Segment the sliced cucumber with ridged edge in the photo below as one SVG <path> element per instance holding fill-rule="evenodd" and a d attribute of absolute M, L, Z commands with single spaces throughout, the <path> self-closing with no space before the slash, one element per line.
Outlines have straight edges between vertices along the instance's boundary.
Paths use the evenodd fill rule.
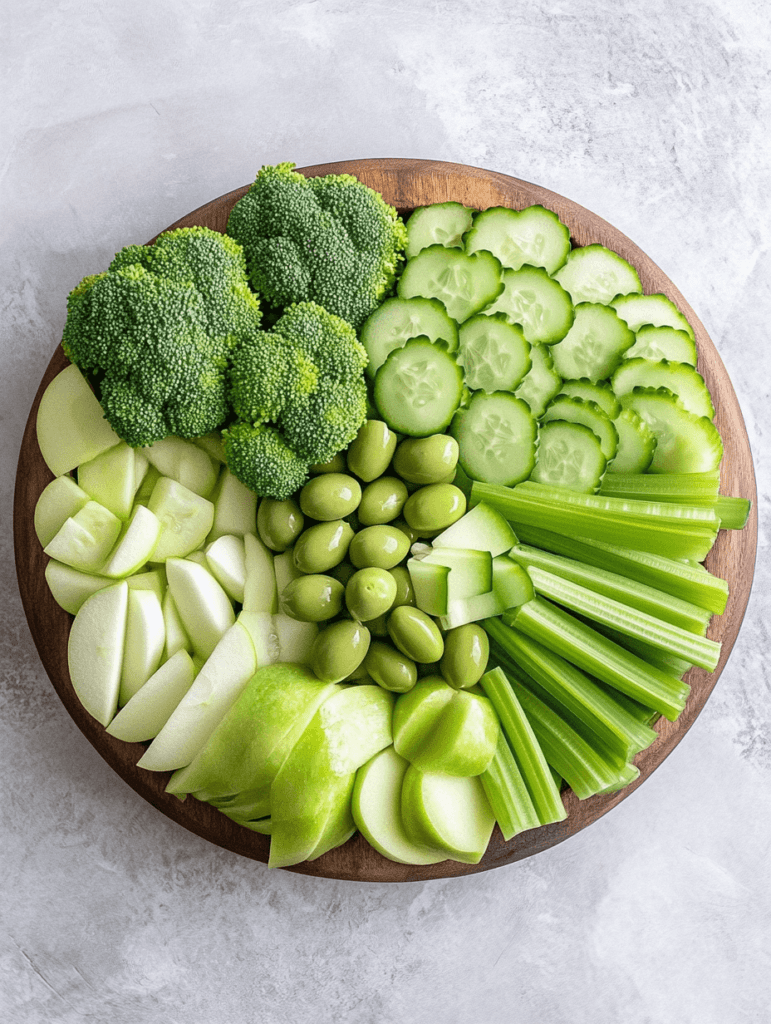
<path fill-rule="evenodd" d="M 408 240 L 405 252 L 408 261 L 424 249 L 434 244 L 438 244 L 448 248 L 463 248 L 463 236 L 471 227 L 474 210 L 456 202 L 445 202 L 415 209 L 406 222 Z"/>
<path fill-rule="evenodd" d="M 644 473 L 652 461 L 656 446 L 656 437 L 644 420 L 630 409 L 624 409 L 613 419 L 619 438 L 619 442 L 615 458 L 607 468 L 608 473 Z"/>
<path fill-rule="evenodd" d="M 549 348 L 544 345 L 535 345 L 531 347 L 531 368 L 516 391 L 514 395 L 527 403 L 533 415 L 538 418 L 542 415 L 547 405 L 558 393 L 562 385 L 562 377 L 555 371 Z"/>
<path fill-rule="evenodd" d="M 599 244 L 592 244 L 579 248 L 575 248 L 568 254 L 566 262 L 553 276 L 568 291 L 574 303 L 587 302 L 607 304 L 620 295 L 643 292 L 638 273 L 631 265 L 616 253 Z"/>
<path fill-rule="evenodd" d="M 488 252 L 480 252 L 470 255 L 458 249 L 446 248 L 441 245 L 431 245 L 407 262 L 398 283 L 397 291 L 400 298 L 424 297 L 436 299 L 443 303 L 449 316 L 460 324 L 495 300 L 503 288 L 501 263 Z"/>
<path fill-rule="evenodd" d="M 412 338 L 423 336 L 434 342 L 441 341 L 451 353 L 458 348 L 458 329 L 456 323 L 448 315 L 442 303 L 437 300 L 418 297 L 407 299 L 393 297 L 388 299 L 371 314 L 362 326 L 360 339 L 366 350 L 369 360 L 366 370 L 372 379 L 393 349 L 401 348 Z"/>
<path fill-rule="evenodd" d="M 632 391 L 635 387 L 652 388 L 665 388 L 678 397 L 688 411 L 696 416 L 712 419 L 715 413 L 714 407 L 707 387 L 701 375 L 689 364 L 663 360 L 657 361 L 641 358 L 626 360 L 613 374 L 611 382 L 614 392 L 619 398 Z"/>
<path fill-rule="evenodd" d="M 703 472 L 718 469 L 722 458 L 723 446 L 719 433 L 710 419 L 696 416 L 689 412 L 675 395 L 666 389 L 635 388 L 632 392 L 621 397 L 622 408 L 631 410 L 644 420 L 656 438 L 656 449 L 647 471 L 668 473 Z"/>
<path fill-rule="evenodd" d="M 634 294 L 618 297 L 610 303 L 633 332 L 637 332 L 643 325 L 668 326 L 685 331 L 693 338 L 693 330 L 685 317 L 677 308 L 671 300 L 661 293 L 650 295 L 640 295 Z"/>
<path fill-rule="evenodd" d="M 381 416 L 392 430 L 415 437 L 421 437 L 444 432 L 449 425 L 460 403 L 463 391 L 462 371 L 451 354 L 425 337 L 409 340 L 404 347 L 393 351 L 376 373 L 374 391 L 374 399 Z"/>
<path fill-rule="evenodd" d="M 606 414 L 611 420 L 615 420 L 621 410 L 620 404 L 608 382 L 604 381 L 594 383 L 585 378 L 569 379 L 563 381 L 560 394 L 589 400 L 595 402 Z"/>
<path fill-rule="evenodd" d="M 558 396 L 548 406 L 542 418 L 543 423 L 558 420 L 583 424 L 593 431 L 600 442 L 603 454 L 608 462 L 614 458 L 618 445 L 618 433 L 609 416 L 593 401 L 576 397 Z"/>
<path fill-rule="evenodd" d="M 510 323 L 503 314 L 477 314 L 466 321 L 460 328 L 457 361 L 463 366 L 465 381 L 470 389 L 489 392 L 500 391 L 513 391 L 521 382 L 531 368 L 530 345 L 525 338 L 520 325 Z"/>
<path fill-rule="evenodd" d="M 634 344 L 635 336 L 611 306 L 593 303 L 580 303 L 575 308 L 575 320 L 565 337 L 550 349 L 555 368 L 562 377 L 570 379 L 585 378 L 595 382 L 607 378 L 620 363 L 626 351 Z"/>
<path fill-rule="evenodd" d="M 459 410 L 452 422 L 451 432 L 459 443 L 459 464 L 471 479 L 511 486 L 527 478 L 535 463 L 537 424 L 526 402 L 506 392 L 491 393 L 475 392 L 467 408 Z"/>
<path fill-rule="evenodd" d="M 600 440 L 590 428 L 580 423 L 553 420 L 542 425 L 539 431 L 537 462 L 530 476 L 531 481 L 585 493 L 595 493 L 605 471 L 607 461 L 603 453 Z"/>
<path fill-rule="evenodd" d="M 474 218 L 472 227 L 463 240 L 467 252 L 485 250 L 494 254 L 504 267 L 517 270 L 525 264 L 536 267 L 542 267 L 551 275 L 564 264 L 570 249 L 570 232 L 556 214 L 541 205 L 534 205 L 519 211 L 504 207 L 493 207 L 477 214 Z"/>
<path fill-rule="evenodd" d="M 624 360 L 639 357 L 655 360 L 665 359 L 676 362 L 683 362 L 695 367 L 697 363 L 697 354 L 695 344 L 692 338 L 686 331 L 667 326 L 656 327 L 651 325 L 643 325 L 636 333 L 636 342 L 624 355 Z"/>
<path fill-rule="evenodd" d="M 562 340 L 567 334 L 574 321 L 574 308 L 569 295 L 544 269 L 526 265 L 518 270 L 505 270 L 503 274 L 503 290 L 493 303 L 485 309 L 486 313 L 502 313 L 510 320 L 521 325 L 526 339 L 532 344 L 543 344 L 552 345 Z"/>

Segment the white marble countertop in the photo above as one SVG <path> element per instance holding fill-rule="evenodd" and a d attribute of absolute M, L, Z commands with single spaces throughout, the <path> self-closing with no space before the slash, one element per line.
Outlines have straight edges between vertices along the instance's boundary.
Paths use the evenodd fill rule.
<path fill-rule="evenodd" d="M 763 514 L 771 481 L 762 425 L 771 379 L 771 203 L 771 32 L 767 7 L 724 0 L 551 2 L 340 0 L 183 0 L 86 3 L 81 0 L 7 0 L 3 7 L 0 126 L 0 283 L 3 550 L 0 691 L 0 1019 L 11 1024 L 235 1024 L 516 1022 L 520 1024 L 733 1024 L 768 1021 L 771 1010 L 771 769 L 767 544 L 762 522 L 754 591 L 740 637 L 712 698 L 686 739 L 639 791 L 588 830 L 536 858 L 469 878 L 392 886 L 335 882 L 275 871 L 223 851 L 186 832 L 139 799 L 96 754 L 64 711 L 39 662 L 20 605 L 13 562 L 11 504 L 17 454 L 29 405 L 63 327 L 67 292 L 86 274 L 102 270 L 120 246 L 145 240 L 189 210 L 252 179 L 261 164 L 290 159 L 301 165 L 376 155 L 432 158 L 482 166 L 537 182 L 590 208 L 635 240 L 678 285 L 714 339 L 738 392 L 754 451 Z"/>

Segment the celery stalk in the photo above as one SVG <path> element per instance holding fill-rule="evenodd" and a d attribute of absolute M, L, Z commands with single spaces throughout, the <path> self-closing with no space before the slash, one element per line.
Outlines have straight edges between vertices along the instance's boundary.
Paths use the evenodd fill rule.
<path fill-rule="evenodd" d="M 538 827 L 541 823 L 523 778 L 505 735 L 501 732 L 493 760 L 489 767 L 479 778 L 504 838 L 507 841 L 520 832 Z"/>
<path fill-rule="evenodd" d="M 591 620 L 586 616 L 576 615 L 577 619 L 649 664 L 669 675 L 682 679 L 693 666 L 693 664 L 668 652 L 663 651 L 636 638 L 627 635 L 602 623 Z"/>
<path fill-rule="evenodd" d="M 720 496 L 715 505 L 715 510 L 721 521 L 721 528 L 742 530 L 746 524 L 751 508 L 751 501 L 738 497 Z"/>
<path fill-rule="evenodd" d="M 720 479 L 719 469 L 710 472 L 694 473 L 672 473 L 608 474 L 603 478 L 598 494 L 623 498 L 676 503 L 686 505 L 701 505 L 714 506 L 718 498 Z"/>

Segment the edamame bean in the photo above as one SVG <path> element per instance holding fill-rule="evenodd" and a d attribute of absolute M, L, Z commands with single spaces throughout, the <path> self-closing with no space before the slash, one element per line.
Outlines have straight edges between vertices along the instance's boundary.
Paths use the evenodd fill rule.
<path fill-rule="evenodd" d="M 372 636 L 384 638 L 388 637 L 387 624 L 388 612 L 363 623 L 369 629 Z"/>
<path fill-rule="evenodd" d="M 415 595 L 409 571 L 405 566 L 397 566 L 389 570 L 396 582 L 397 586 L 397 590 L 392 607 L 397 607 L 403 605 L 415 606 Z"/>
<path fill-rule="evenodd" d="M 487 634 L 479 624 L 470 623 L 449 630 L 444 638 L 445 648 L 441 661 L 440 668 L 443 677 L 454 689 L 468 689 L 474 686 L 485 672 L 489 656 L 489 642 Z"/>
<path fill-rule="evenodd" d="M 348 610 L 354 619 L 364 622 L 383 616 L 391 607 L 397 592 L 397 584 L 391 573 L 384 569 L 373 567 L 359 569 L 350 579 L 345 589 L 345 600 Z"/>
<path fill-rule="evenodd" d="M 283 552 L 293 544 L 302 531 L 304 524 L 304 518 L 300 509 L 295 501 L 291 498 L 281 501 L 265 497 L 260 502 L 257 514 L 257 528 L 260 538 L 267 547 L 276 552 Z"/>
<path fill-rule="evenodd" d="M 418 608 L 403 605 L 393 609 L 388 619 L 387 627 L 389 635 L 398 649 L 413 661 L 427 664 L 441 660 L 444 650 L 444 644 L 438 627 L 431 617 Z"/>
<path fill-rule="evenodd" d="M 321 622 L 332 618 L 340 612 L 343 606 L 344 588 L 340 582 L 330 576 L 317 574 L 299 576 L 285 587 L 281 596 L 282 611 L 293 618 L 305 622 Z"/>
<path fill-rule="evenodd" d="M 414 661 L 405 656 L 388 643 L 376 641 L 371 644 L 363 665 L 373 680 L 384 689 L 394 692 L 402 693 L 410 690 L 414 687 L 417 680 L 417 668 Z"/>
<path fill-rule="evenodd" d="M 450 526 L 466 513 L 466 497 L 458 487 L 450 484 L 433 484 L 422 487 L 411 495 L 404 506 L 404 517 L 408 524 L 421 535 L 425 536 L 434 531 L 440 531 Z"/>
<path fill-rule="evenodd" d="M 404 483 L 396 477 L 383 476 L 372 482 L 364 489 L 358 509 L 358 518 L 362 526 L 368 526 L 388 523 L 399 516 L 408 497 L 407 489 Z"/>
<path fill-rule="evenodd" d="M 346 473 L 325 473 L 309 480 L 300 491 L 299 499 L 301 511 L 310 518 L 320 521 L 331 521 L 344 518 L 356 510 L 361 500 L 362 492 L 359 482 Z"/>
<path fill-rule="evenodd" d="M 310 663 L 317 677 L 325 682 L 340 682 L 357 670 L 367 654 L 370 644 L 370 634 L 367 628 L 351 620 L 340 620 L 328 626 L 317 635 L 311 649 Z"/>
<path fill-rule="evenodd" d="M 383 420 L 369 419 L 363 424 L 356 437 L 347 450 L 347 468 L 367 483 L 382 475 L 387 468 L 395 451 L 397 440 L 395 435 Z"/>
<path fill-rule="evenodd" d="M 393 467 L 395 472 L 408 482 L 424 485 L 442 482 L 454 471 L 458 461 L 459 449 L 458 442 L 453 438 L 444 434 L 436 434 L 423 438 L 408 438 L 400 443 L 394 455 Z"/>
<path fill-rule="evenodd" d="M 332 567 L 329 571 L 329 575 L 337 580 L 345 587 L 350 579 L 357 570 L 346 558 L 336 566 Z"/>
<path fill-rule="evenodd" d="M 411 545 L 417 541 L 420 535 L 407 524 L 403 517 L 399 517 L 391 522 L 390 525 L 397 529 L 401 530 L 407 537 Z"/>
<path fill-rule="evenodd" d="M 349 556 L 352 563 L 358 568 L 374 567 L 389 569 L 397 565 L 409 553 L 409 541 L 404 533 L 388 525 L 377 525 L 368 527 L 356 534 L 350 543 Z"/>
<path fill-rule="evenodd" d="M 344 453 L 340 452 L 335 455 L 331 460 L 326 463 L 320 464 L 314 464 L 309 467 L 309 474 L 314 475 L 333 473 L 343 473 L 346 469 L 346 461 Z"/>
<path fill-rule="evenodd" d="M 354 534 L 349 524 L 341 520 L 319 523 L 304 531 L 294 544 L 293 555 L 295 567 L 304 573 L 323 573 L 339 564 L 345 557 Z"/>

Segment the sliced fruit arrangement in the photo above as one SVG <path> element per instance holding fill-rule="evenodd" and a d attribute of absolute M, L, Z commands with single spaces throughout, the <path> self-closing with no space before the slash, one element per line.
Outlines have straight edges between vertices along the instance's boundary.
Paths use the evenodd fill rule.
<path fill-rule="evenodd" d="M 393 210 L 348 175 L 307 180 L 283 165 L 263 169 L 228 225 L 240 244 L 200 228 L 166 234 L 158 249 L 130 247 L 98 278 L 88 278 L 72 295 L 65 339 L 75 362 L 53 381 L 41 401 L 37 425 L 41 453 L 55 477 L 41 493 L 34 519 L 54 600 L 74 617 L 69 640 L 70 680 L 86 710 L 119 740 L 145 744 L 138 766 L 170 775 L 167 792 L 205 801 L 245 828 L 270 836 L 270 866 L 287 866 L 319 857 L 359 832 L 384 856 L 403 863 L 479 862 L 497 822 L 504 838 L 564 819 L 563 782 L 581 799 L 622 788 L 638 776 L 634 758 L 656 740 L 656 718 L 677 719 L 689 697 L 684 675 L 694 665 L 713 672 L 721 650 L 706 634 L 711 617 L 725 609 L 728 588 L 700 565 L 721 528 L 743 528 L 750 505 L 718 493 L 722 446 L 708 389 L 697 369 L 692 327 L 665 295 L 644 295 L 636 270 L 601 244 L 572 250 L 568 229 L 546 208 L 472 210 L 455 201 L 417 209 L 404 226 Z M 154 385 L 137 361 L 145 341 L 130 327 L 135 308 L 155 326 L 165 383 Z M 318 267 L 300 244 L 303 222 L 323 252 L 356 226 L 356 256 Z M 88 341 L 103 306 L 113 331 L 126 321 L 116 352 Z M 158 409 L 173 410 L 182 437 L 159 425 Z M 187 300 L 188 338 L 173 327 Z M 192 351 L 206 352 L 216 370 L 201 371 Z M 100 396 L 100 372 L 121 379 Z M 260 299 L 273 326 L 261 329 Z"/>

